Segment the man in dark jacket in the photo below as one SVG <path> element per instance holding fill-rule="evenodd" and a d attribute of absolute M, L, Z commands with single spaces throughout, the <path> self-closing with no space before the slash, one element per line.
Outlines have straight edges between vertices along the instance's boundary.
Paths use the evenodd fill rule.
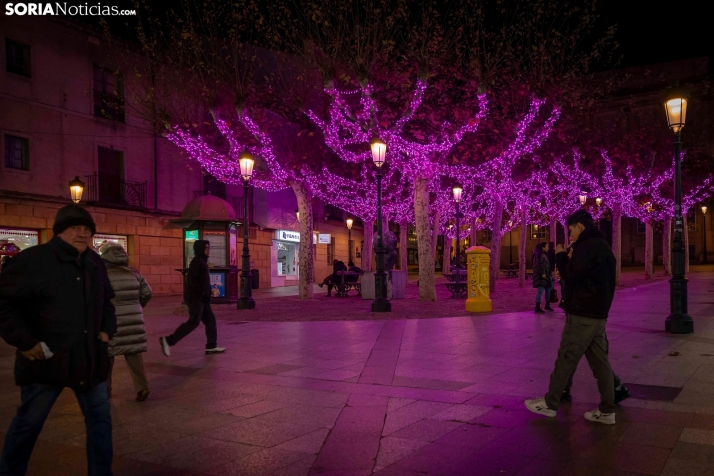
<path fill-rule="evenodd" d="M 614 377 L 608 358 L 608 344 L 605 327 L 615 290 L 615 258 L 602 232 L 594 227 L 591 215 L 584 210 L 579 210 L 568 218 L 567 223 L 573 242 L 573 253 L 570 259 L 562 244 L 556 247 L 556 258 L 557 268 L 565 284 L 561 306 L 566 311 L 566 323 L 563 332 L 554 371 L 551 375 L 549 389 L 545 398 L 526 400 L 525 405 L 530 411 L 549 417 L 555 417 L 563 393 L 581 358 L 585 355 L 597 381 L 601 399 L 599 407 L 584 415 L 586 419 L 605 424 L 615 424 Z"/>
<path fill-rule="evenodd" d="M 15 382 L 21 389 L 21 404 L 7 432 L 0 465 L 0 475 L 24 475 L 37 438 L 54 403 L 66 386 L 74 391 L 85 419 L 87 440 L 88 475 L 112 475 L 112 427 L 107 392 L 107 382 L 110 366 L 107 344 L 116 331 L 115 311 L 111 301 L 114 296 L 103 261 L 89 246 L 96 227 L 91 215 L 81 207 L 73 204 L 58 210 L 53 229 L 55 235 L 48 243 L 30 248 L 18 254 L 0 276 L 0 336 L 10 345 L 17 348 L 15 367 Z"/>
<path fill-rule="evenodd" d="M 180 325 L 173 334 L 159 339 L 164 356 L 170 356 L 170 347 L 175 345 L 198 327 L 199 323 L 203 322 L 205 327 L 207 342 L 205 348 L 205 354 L 214 354 L 226 352 L 226 348 L 217 346 L 217 329 L 216 320 L 210 305 L 211 293 L 210 274 L 207 262 L 210 251 L 210 243 L 205 240 L 198 240 L 193 243 L 194 257 L 190 264 L 186 279 L 184 299 L 188 307 L 189 317 L 188 321 Z"/>

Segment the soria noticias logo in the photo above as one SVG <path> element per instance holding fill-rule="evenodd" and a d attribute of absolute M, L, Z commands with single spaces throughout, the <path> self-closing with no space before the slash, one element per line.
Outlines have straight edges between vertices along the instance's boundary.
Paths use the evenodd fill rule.
<path fill-rule="evenodd" d="M 65 2 L 57 2 L 53 3 L 5 3 L 5 14 L 9 16 L 15 15 L 20 16 L 30 15 L 39 16 L 56 16 L 60 15 L 71 16 L 136 16 L 135 10 L 123 10 L 116 6 L 108 5 L 86 3 L 79 5 L 70 5 Z"/>

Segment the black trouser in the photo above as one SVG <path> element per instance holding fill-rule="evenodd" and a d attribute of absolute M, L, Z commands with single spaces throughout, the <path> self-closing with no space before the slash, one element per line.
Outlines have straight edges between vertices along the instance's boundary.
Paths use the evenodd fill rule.
<path fill-rule="evenodd" d="M 206 349 L 214 349 L 217 345 L 217 329 L 215 316 L 209 303 L 201 302 L 187 303 L 189 314 L 189 319 L 178 327 L 174 333 L 167 337 L 167 341 L 171 347 L 173 346 L 197 328 L 200 322 L 204 323 L 207 338 Z"/>

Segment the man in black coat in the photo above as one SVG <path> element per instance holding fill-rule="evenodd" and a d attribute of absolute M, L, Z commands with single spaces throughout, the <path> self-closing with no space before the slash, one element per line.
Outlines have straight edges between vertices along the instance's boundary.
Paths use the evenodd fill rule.
<path fill-rule="evenodd" d="M 180 325 L 173 334 L 159 339 L 162 350 L 165 356 L 170 356 L 170 347 L 175 345 L 198 327 L 199 323 L 203 322 L 205 327 L 207 342 L 205 348 L 205 354 L 214 354 L 226 352 L 226 348 L 217 346 L 217 328 L 215 316 L 210 306 L 211 294 L 210 274 L 207 262 L 210 251 L 210 243 L 205 240 L 198 240 L 193 243 L 194 257 L 190 264 L 186 278 L 186 283 L 184 297 L 189 313 L 188 321 Z"/>
<path fill-rule="evenodd" d="M 107 391 L 107 382 L 110 366 L 107 344 L 116 331 L 116 315 L 111 300 L 114 295 L 103 260 L 89 247 L 96 225 L 88 211 L 77 205 L 68 205 L 58 211 L 53 228 L 54 236 L 48 243 L 29 248 L 17 255 L 0 275 L 0 336 L 10 345 L 17 348 L 14 373 L 16 385 L 21 386 L 21 404 L 7 432 L 0 465 L 0 475 L 24 475 L 37 438 L 54 403 L 65 387 L 73 389 L 85 418 L 87 442 L 88 475 L 112 475 L 112 426 Z"/>
<path fill-rule="evenodd" d="M 568 257 L 563 245 L 556 246 L 556 262 L 559 273 L 565 284 L 561 306 L 566 311 L 566 322 L 563 332 L 554 371 L 551 375 L 549 389 L 545 398 L 526 400 L 525 405 L 531 412 L 554 418 L 564 391 L 581 358 L 585 355 L 598 384 L 601 400 L 599 407 L 583 416 L 588 420 L 605 424 L 615 424 L 614 377 L 608 358 L 608 343 L 605 328 L 615 289 L 615 258 L 602 232 L 594 227 L 591 215 L 586 210 L 579 210 L 568 218 L 567 223 L 571 236 L 574 241 L 572 257 Z"/>

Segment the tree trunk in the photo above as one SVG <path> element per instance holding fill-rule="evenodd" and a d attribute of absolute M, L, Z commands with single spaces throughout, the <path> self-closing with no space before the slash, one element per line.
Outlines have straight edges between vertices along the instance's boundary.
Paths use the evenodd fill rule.
<path fill-rule="evenodd" d="M 645 254 L 644 258 L 645 264 L 645 279 L 648 280 L 652 278 L 653 274 L 653 224 L 651 220 L 647 220 L 645 223 Z"/>
<path fill-rule="evenodd" d="M 469 246 L 476 246 L 478 242 L 477 236 L 476 219 L 477 218 L 472 218 L 471 221 L 470 227 L 470 231 Z"/>
<path fill-rule="evenodd" d="M 501 242 L 502 238 L 501 233 L 503 213 L 503 204 L 498 197 L 494 204 L 494 215 L 492 227 L 492 234 L 490 264 L 490 274 L 489 278 L 490 282 L 490 293 L 494 293 L 496 290 L 496 280 L 498 279 L 500 271 L 500 260 Z"/>
<path fill-rule="evenodd" d="M 314 269 L 313 242 L 313 219 L 312 194 L 310 190 L 303 182 L 297 181 L 292 181 L 291 185 L 298 201 L 300 236 L 299 265 L 299 299 L 305 300 L 313 298 Z"/>
<path fill-rule="evenodd" d="M 418 248 L 419 280 L 419 297 L 420 301 L 436 301 L 435 281 L 434 270 L 434 260 L 432 238 L 433 231 L 429 219 L 429 199 L 428 180 L 418 176 L 415 182 L 414 191 L 414 207 Z"/>
<path fill-rule="evenodd" d="M 521 212 L 520 240 L 519 247 L 519 286 L 525 286 L 526 280 L 526 255 L 527 219 L 527 210 L 525 206 L 523 206 Z"/>
<path fill-rule="evenodd" d="M 683 209 L 683 240 L 684 244 L 685 270 L 685 274 L 688 274 L 690 271 L 690 267 L 689 244 L 689 238 L 687 218 L 687 213 Z"/>
<path fill-rule="evenodd" d="M 364 222 L 363 245 L 361 253 L 361 268 L 365 271 L 371 271 L 372 269 L 373 246 L 374 228 L 374 220 L 365 220 Z"/>
<path fill-rule="evenodd" d="M 557 244 L 557 218 L 553 216 L 552 216 L 550 220 L 549 233 L 549 241 L 554 243 Z"/>
<path fill-rule="evenodd" d="M 663 229 L 663 242 L 662 249 L 664 273 L 665 276 L 670 276 L 672 272 L 671 265 L 672 229 L 672 218 L 670 217 L 664 220 Z"/>
<path fill-rule="evenodd" d="M 399 269 L 407 272 L 408 264 L 407 238 L 408 228 L 408 222 L 403 220 L 400 224 L 400 233 L 399 240 L 400 254 L 399 252 L 400 264 Z"/>
<path fill-rule="evenodd" d="M 443 264 L 442 269 L 442 273 L 447 274 L 450 272 L 450 265 L 451 249 L 452 239 L 445 235 L 444 238 Z"/>
<path fill-rule="evenodd" d="M 612 250 L 616 260 L 616 275 L 615 284 L 619 286 L 621 278 L 622 258 L 622 227 L 621 204 L 615 204 L 612 208 Z"/>
<path fill-rule="evenodd" d="M 438 243 L 439 229 L 439 222 L 440 216 L 438 212 L 435 212 L 433 219 L 434 222 L 432 230 L 432 254 L 435 260 L 436 255 L 436 251 Z"/>

